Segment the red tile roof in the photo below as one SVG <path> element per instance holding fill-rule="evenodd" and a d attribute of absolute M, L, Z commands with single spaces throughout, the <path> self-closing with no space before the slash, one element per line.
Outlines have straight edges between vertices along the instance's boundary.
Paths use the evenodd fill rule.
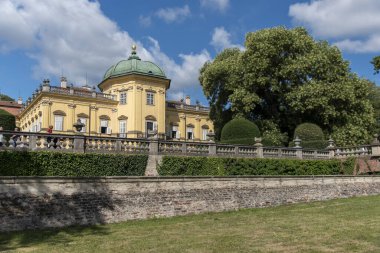
<path fill-rule="evenodd" d="M 0 101 L 0 109 L 4 110 L 10 113 L 15 116 L 17 116 L 20 112 L 20 108 L 21 110 L 22 105 L 19 104 L 15 101 Z"/>

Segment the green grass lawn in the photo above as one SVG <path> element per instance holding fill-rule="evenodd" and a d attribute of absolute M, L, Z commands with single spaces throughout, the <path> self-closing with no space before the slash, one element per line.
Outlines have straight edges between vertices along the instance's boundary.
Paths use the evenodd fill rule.
<path fill-rule="evenodd" d="M 0 251 L 19 252 L 171 252 L 192 252 L 196 253 L 211 252 L 219 253 L 226 252 L 380 252 L 380 196 L 374 196 L 283 206 L 271 208 L 243 210 L 234 212 L 214 213 L 190 216 L 139 221 L 133 221 L 110 225 L 86 227 L 75 227 L 56 230 L 49 230 L 31 231 L 0 234 Z"/>

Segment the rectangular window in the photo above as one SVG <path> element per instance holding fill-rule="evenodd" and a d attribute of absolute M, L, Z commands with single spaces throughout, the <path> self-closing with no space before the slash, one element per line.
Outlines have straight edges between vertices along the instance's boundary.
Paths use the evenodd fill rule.
<path fill-rule="evenodd" d="M 87 120 L 86 118 L 79 118 L 80 122 L 85 125 L 84 126 L 84 128 L 83 126 L 81 132 L 84 133 L 86 132 Z"/>
<path fill-rule="evenodd" d="M 120 104 L 123 105 L 127 104 L 127 93 L 126 92 L 122 92 L 121 94 L 120 92 Z"/>
<path fill-rule="evenodd" d="M 108 129 L 108 120 L 101 120 L 100 123 L 100 133 L 103 134 L 107 134 L 109 132 Z"/>
<path fill-rule="evenodd" d="M 42 127 L 42 118 L 40 117 L 38 122 L 38 126 L 37 131 L 40 132 Z"/>
<path fill-rule="evenodd" d="M 146 121 L 146 135 L 148 138 L 150 134 L 153 134 L 153 131 L 157 130 L 157 123 L 153 121 Z"/>
<path fill-rule="evenodd" d="M 202 129 L 202 140 L 207 140 L 208 139 L 207 135 L 208 133 L 208 129 Z"/>
<path fill-rule="evenodd" d="M 177 139 L 178 131 L 178 126 L 172 126 L 171 137 L 173 139 Z"/>
<path fill-rule="evenodd" d="M 147 92 L 147 104 L 150 105 L 154 105 L 154 93 L 150 92 Z"/>
<path fill-rule="evenodd" d="M 126 137 L 126 127 L 127 123 L 126 120 L 120 120 L 119 123 L 119 137 Z"/>
<path fill-rule="evenodd" d="M 54 130 L 61 131 L 63 131 L 63 116 L 55 115 L 54 120 Z"/>
<path fill-rule="evenodd" d="M 193 128 L 191 127 L 187 127 L 187 139 L 192 140 L 194 138 L 193 133 Z"/>
<path fill-rule="evenodd" d="M 32 132 L 37 132 L 37 122 L 34 122 L 32 128 Z"/>

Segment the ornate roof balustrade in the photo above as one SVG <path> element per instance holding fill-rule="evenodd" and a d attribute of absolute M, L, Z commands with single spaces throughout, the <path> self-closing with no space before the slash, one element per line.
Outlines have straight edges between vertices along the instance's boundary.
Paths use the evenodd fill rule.
<path fill-rule="evenodd" d="M 173 108 L 181 110 L 195 111 L 206 112 L 208 113 L 210 111 L 209 108 L 210 107 L 206 107 L 198 105 L 188 105 L 180 102 L 168 101 L 170 102 L 166 102 L 167 107 L 169 108 Z"/>
<path fill-rule="evenodd" d="M 94 98 L 104 100 L 109 100 L 116 101 L 117 99 L 116 95 L 106 94 L 107 93 L 96 92 L 95 90 L 91 90 L 83 88 L 72 87 L 68 88 L 64 88 L 56 86 L 40 86 L 40 89 L 36 89 L 32 96 L 27 99 L 21 110 L 21 111 L 28 107 L 37 96 L 41 93 L 59 94 L 73 96 L 79 97 Z"/>
<path fill-rule="evenodd" d="M 43 90 L 43 92 L 53 93 L 58 94 L 63 94 L 76 96 L 83 97 L 91 97 L 100 99 L 115 100 L 116 100 L 116 96 L 115 95 L 107 94 L 99 92 L 87 90 L 83 88 L 65 88 L 53 86 L 52 87 L 51 85 L 49 90 Z"/>

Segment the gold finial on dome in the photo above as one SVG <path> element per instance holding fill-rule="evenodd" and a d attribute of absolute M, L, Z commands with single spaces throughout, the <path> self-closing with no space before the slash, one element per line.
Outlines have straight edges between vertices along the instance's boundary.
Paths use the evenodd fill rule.
<path fill-rule="evenodd" d="M 131 47 L 132 51 L 131 52 L 130 58 L 129 56 L 128 60 L 137 59 L 135 60 L 140 60 L 140 59 L 137 55 L 136 48 L 137 50 L 137 47 L 134 43 Z"/>

